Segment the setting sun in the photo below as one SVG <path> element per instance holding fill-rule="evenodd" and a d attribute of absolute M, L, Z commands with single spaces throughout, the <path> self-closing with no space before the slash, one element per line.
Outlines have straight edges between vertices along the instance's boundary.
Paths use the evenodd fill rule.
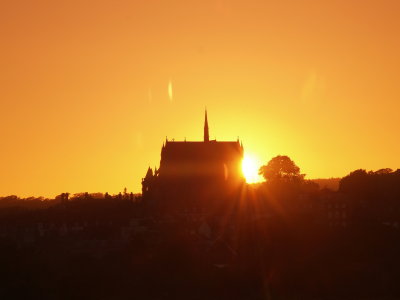
<path fill-rule="evenodd" d="M 253 183 L 262 181 L 262 177 L 258 174 L 258 169 L 260 168 L 261 164 L 258 159 L 253 156 L 245 155 L 242 161 L 242 171 L 247 183 Z"/>

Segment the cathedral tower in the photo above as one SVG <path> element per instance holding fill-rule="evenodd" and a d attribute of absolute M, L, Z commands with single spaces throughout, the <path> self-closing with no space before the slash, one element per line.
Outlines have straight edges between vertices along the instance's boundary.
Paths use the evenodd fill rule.
<path fill-rule="evenodd" d="M 209 130 L 208 125 L 207 114 L 207 110 L 205 110 L 205 116 L 204 131 L 204 142 L 209 142 Z"/>

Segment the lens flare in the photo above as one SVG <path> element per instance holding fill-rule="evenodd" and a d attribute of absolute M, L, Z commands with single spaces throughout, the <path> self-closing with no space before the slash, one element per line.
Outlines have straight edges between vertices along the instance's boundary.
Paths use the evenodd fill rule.
<path fill-rule="evenodd" d="M 173 93 L 172 82 L 170 78 L 168 85 L 168 93 L 169 99 L 172 103 L 173 99 Z"/>

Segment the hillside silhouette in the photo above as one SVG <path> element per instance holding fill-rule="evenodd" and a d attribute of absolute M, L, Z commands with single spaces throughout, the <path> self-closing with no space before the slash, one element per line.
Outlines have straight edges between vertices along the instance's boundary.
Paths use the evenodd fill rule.
<path fill-rule="evenodd" d="M 225 199 L 218 208 L 206 206 L 203 210 L 175 210 L 171 207 L 153 207 L 142 196 L 125 192 L 114 195 L 97 193 L 61 194 L 54 199 L 33 198 L 21 199 L 15 196 L 0 197 L 0 259 L 2 267 L 0 271 L 1 293 L 7 298 L 80 299 L 87 298 L 110 299 L 142 298 L 149 299 L 219 299 L 223 298 L 242 299 L 360 299 L 392 299 L 400 296 L 398 282 L 400 266 L 398 255 L 400 248 L 400 189 L 400 170 L 381 169 L 376 171 L 356 170 L 340 180 L 339 190 L 322 188 L 312 181 L 307 180 L 295 163 L 286 156 L 278 156 L 259 169 L 267 180 L 254 186 L 243 183 L 239 198 Z"/>
<path fill-rule="evenodd" d="M 337 191 L 339 188 L 341 178 L 319 178 L 315 179 L 312 179 L 312 181 L 318 184 L 321 189 L 329 189 L 333 191 Z"/>

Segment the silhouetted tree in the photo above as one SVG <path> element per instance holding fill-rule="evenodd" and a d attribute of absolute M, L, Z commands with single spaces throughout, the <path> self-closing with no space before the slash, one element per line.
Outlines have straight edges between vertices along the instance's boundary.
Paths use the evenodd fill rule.
<path fill-rule="evenodd" d="M 374 174 L 379 175 L 386 175 L 391 173 L 394 171 L 390 168 L 382 168 L 384 169 L 380 169 L 374 172 L 370 171 L 371 172 Z"/>
<path fill-rule="evenodd" d="M 259 174 L 263 176 L 267 181 L 275 181 L 296 182 L 303 181 L 305 174 L 300 174 L 300 168 L 287 156 L 278 155 L 270 160 L 267 165 L 261 166 L 259 170 Z"/>
<path fill-rule="evenodd" d="M 352 172 L 348 175 L 342 178 L 339 185 L 339 191 L 344 192 L 358 193 L 365 192 L 367 187 L 369 187 L 368 180 L 369 182 L 369 177 L 367 171 L 363 169 L 359 169 Z"/>
<path fill-rule="evenodd" d="M 62 202 L 63 203 L 67 202 L 69 197 L 69 193 L 62 193 L 58 195 L 55 198 L 55 200 L 58 200 Z"/>

